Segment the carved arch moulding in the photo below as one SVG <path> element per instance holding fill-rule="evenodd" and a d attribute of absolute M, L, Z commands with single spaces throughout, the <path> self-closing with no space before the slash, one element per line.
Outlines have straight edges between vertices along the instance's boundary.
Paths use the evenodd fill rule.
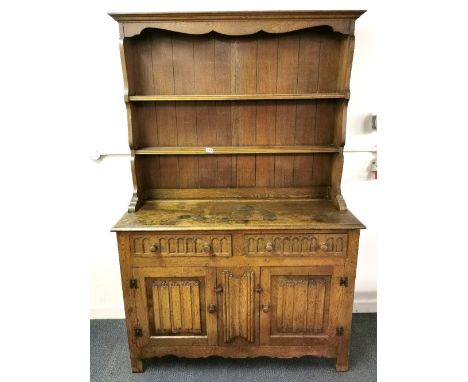
<path fill-rule="evenodd" d="M 364 12 L 348 11 L 323 11 L 321 12 L 264 12 L 260 13 L 254 12 L 228 12 L 221 14 L 202 13 L 184 14 L 171 13 L 161 14 L 110 14 L 115 20 L 119 21 L 121 38 L 139 35 L 145 29 L 151 28 L 189 34 L 204 34 L 215 32 L 225 35 L 233 36 L 250 35 L 261 31 L 269 33 L 282 33 L 315 27 L 329 27 L 335 32 L 353 36 L 355 19 Z"/>

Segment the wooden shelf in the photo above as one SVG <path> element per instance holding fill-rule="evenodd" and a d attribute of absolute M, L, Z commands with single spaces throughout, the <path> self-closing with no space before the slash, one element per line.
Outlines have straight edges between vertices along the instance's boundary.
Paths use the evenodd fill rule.
<path fill-rule="evenodd" d="M 218 101 L 241 100 L 293 100 L 308 99 L 312 100 L 317 99 L 346 99 L 350 97 L 345 93 L 309 93 L 305 94 L 243 94 L 231 95 L 227 94 L 221 95 L 145 95 L 135 95 L 127 97 L 131 101 Z"/>
<path fill-rule="evenodd" d="M 182 204 L 180 200 L 156 200 L 148 201 L 135 213 L 126 213 L 111 230 L 115 231 L 186 231 L 195 230 L 199 231 L 230 230 L 244 230 L 253 227 L 257 229 L 320 229 L 362 229 L 366 227 L 349 211 L 338 211 L 331 201 L 327 200 L 184 200 Z"/>
<path fill-rule="evenodd" d="M 217 155 L 226 154 L 288 154 L 321 153 L 335 153 L 339 152 L 339 148 L 332 146 L 214 146 L 210 147 L 148 147 L 135 150 L 135 155 L 191 155 L 204 154 L 208 155 L 219 154 Z"/>

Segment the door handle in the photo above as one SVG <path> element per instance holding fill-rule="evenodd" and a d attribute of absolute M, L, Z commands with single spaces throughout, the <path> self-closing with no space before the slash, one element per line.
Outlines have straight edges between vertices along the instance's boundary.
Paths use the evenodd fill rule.
<path fill-rule="evenodd" d="M 208 312 L 211 313 L 215 313 L 216 311 L 216 305 L 214 304 L 209 304 L 208 308 Z"/>
<path fill-rule="evenodd" d="M 270 304 L 262 304 L 261 307 L 262 307 L 262 311 L 265 313 L 268 313 L 270 308 Z"/>

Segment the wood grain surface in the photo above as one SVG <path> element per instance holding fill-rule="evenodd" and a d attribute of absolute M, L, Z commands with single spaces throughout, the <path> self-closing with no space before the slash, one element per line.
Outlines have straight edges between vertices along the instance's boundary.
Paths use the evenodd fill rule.
<path fill-rule="evenodd" d="M 360 229 L 365 228 L 359 220 L 358 221 L 350 211 L 338 211 L 330 201 L 313 201 L 303 200 L 299 201 L 279 200 L 219 200 L 193 201 L 195 200 L 161 201 L 147 202 L 137 213 L 126 213 L 117 224 L 113 227 L 112 231 L 160 231 L 183 230 L 238 230 L 268 228 L 283 228 L 306 229 L 316 228 L 325 229 Z"/>

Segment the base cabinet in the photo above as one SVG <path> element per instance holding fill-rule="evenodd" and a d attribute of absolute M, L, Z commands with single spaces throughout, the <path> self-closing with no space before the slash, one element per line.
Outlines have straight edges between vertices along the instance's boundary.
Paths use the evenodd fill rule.
<path fill-rule="evenodd" d="M 232 357 L 249 357 L 264 355 L 287 358 L 308 355 L 337 358 L 337 370 L 345 370 L 348 366 L 348 350 L 357 247 L 359 230 L 339 233 L 307 233 L 312 237 L 324 237 L 322 247 L 329 237 L 340 238 L 322 248 L 322 253 L 303 241 L 301 249 L 292 241 L 288 244 L 274 244 L 274 248 L 261 256 L 251 256 L 245 243 L 246 233 L 232 233 L 233 246 L 207 256 L 187 257 L 185 249 L 191 242 L 184 233 L 174 234 L 176 244 L 178 237 L 183 237 L 186 243 L 172 252 L 145 250 L 159 240 L 160 235 L 148 236 L 146 244 L 136 244 L 142 237 L 141 233 L 118 233 L 129 339 L 133 371 L 143 371 L 142 359 L 171 354 L 186 357 L 217 355 Z M 283 236 L 293 238 L 299 235 L 285 232 Z M 263 253 L 268 239 L 258 253 Z"/>

